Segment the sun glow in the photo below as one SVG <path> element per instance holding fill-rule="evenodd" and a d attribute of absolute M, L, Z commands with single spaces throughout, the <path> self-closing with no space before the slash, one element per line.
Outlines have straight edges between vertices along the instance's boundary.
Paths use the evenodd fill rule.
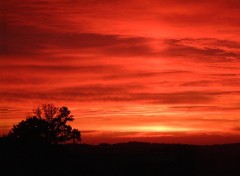
<path fill-rule="evenodd" d="M 191 128 L 179 127 L 164 126 L 158 125 L 160 126 L 131 126 L 119 127 L 119 132 L 180 132 L 195 131 L 195 130 Z"/>

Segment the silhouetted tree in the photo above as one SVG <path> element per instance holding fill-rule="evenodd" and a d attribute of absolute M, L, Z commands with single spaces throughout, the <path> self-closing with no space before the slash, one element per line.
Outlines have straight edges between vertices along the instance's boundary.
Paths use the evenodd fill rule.
<path fill-rule="evenodd" d="M 77 141 L 81 142 L 81 134 L 79 130 L 75 129 L 72 130 L 72 135 L 73 143 L 77 143 L 75 142 Z"/>
<path fill-rule="evenodd" d="M 22 121 L 18 124 L 13 126 L 12 130 L 8 133 L 8 138 L 22 142 L 27 143 L 51 143 L 49 144 L 64 142 L 73 139 L 74 143 L 76 140 L 81 141 L 81 137 L 80 132 L 76 129 L 72 129 L 71 125 L 67 125 L 67 121 L 73 121 L 74 119 L 67 107 L 57 107 L 52 104 L 44 104 L 33 109 L 33 115 L 28 116 L 26 119 Z"/>

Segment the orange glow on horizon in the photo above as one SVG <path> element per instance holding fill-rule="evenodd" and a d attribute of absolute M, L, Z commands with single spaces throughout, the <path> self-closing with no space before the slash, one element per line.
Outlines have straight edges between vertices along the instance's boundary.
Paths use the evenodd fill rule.
<path fill-rule="evenodd" d="M 123 127 L 121 128 L 123 132 L 124 131 L 130 132 L 133 131 L 148 132 L 171 132 L 186 131 L 192 131 L 191 129 L 185 128 L 170 127 L 164 126 L 133 126 L 131 127 Z M 121 131 L 120 129 L 119 131 Z"/>

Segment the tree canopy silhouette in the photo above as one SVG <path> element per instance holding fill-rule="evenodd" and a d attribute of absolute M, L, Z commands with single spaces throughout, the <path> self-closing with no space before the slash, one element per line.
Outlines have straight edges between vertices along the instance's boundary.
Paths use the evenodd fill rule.
<path fill-rule="evenodd" d="M 11 129 L 7 137 L 14 140 L 25 143 L 44 143 L 53 144 L 65 142 L 71 140 L 75 143 L 77 141 L 81 141 L 81 134 L 78 129 L 74 129 L 66 123 L 74 120 L 73 116 L 70 111 L 67 107 L 57 107 L 52 104 L 44 104 L 33 109 L 33 114 L 27 117 L 27 118 L 16 125 Z"/>

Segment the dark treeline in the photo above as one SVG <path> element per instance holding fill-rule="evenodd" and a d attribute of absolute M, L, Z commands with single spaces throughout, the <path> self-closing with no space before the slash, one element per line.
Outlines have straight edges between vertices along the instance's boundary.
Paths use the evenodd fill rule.
<path fill-rule="evenodd" d="M 155 175 L 162 176 L 182 175 L 191 176 L 231 176 L 240 175 L 240 144 L 213 145 L 205 146 L 186 145 L 176 144 L 157 144 L 134 142 L 114 144 L 86 145 L 88 144 L 53 144 L 33 145 L 11 144 L 2 140 L 0 143 L 0 152 L 1 164 L 0 166 L 2 173 L 6 171 L 10 176 L 11 174 L 18 175 L 70 175 L 68 174 L 91 176 L 97 175 L 114 176 L 130 176 L 134 175 L 141 176 Z"/>
<path fill-rule="evenodd" d="M 240 175 L 240 144 L 213 145 L 205 146 L 174 144 L 158 144 L 135 142 L 112 144 L 89 145 L 85 144 L 80 144 L 81 140 L 81 134 L 78 129 L 74 129 L 67 123 L 74 120 L 68 107 L 57 107 L 52 104 L 44 104 L 34 109 L 32 114 L 24 120 L 13 126 L 8 135 L 0 138 L 0 170 L 2 174 L 11 175 L 35 175 L 69 175 L 92 176 L 98 175 L 103 176 L 172 176 L 180 175 L 183 176 L 236 176 Z"/>

